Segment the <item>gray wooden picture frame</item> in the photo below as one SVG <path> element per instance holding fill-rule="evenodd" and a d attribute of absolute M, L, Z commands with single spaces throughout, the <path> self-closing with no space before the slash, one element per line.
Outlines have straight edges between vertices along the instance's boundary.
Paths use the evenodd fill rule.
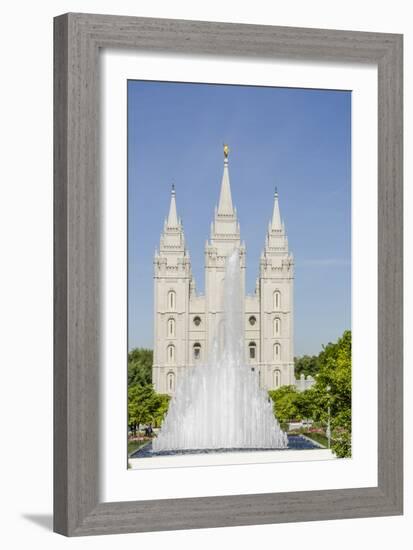
<path fill-rule="evenodd" d="M 54 19 L 54 356 L 54 531 L 68 536 L 217 527 L 344 518 L 399 515 L 403 510 L 402 378 L 402 35 L 391 34 L 281 27 L 83 14 L 65 14 Z M 99 441 L 100 255 L 99 116 L 99 50 L 105 47 L 220 55 L 319 60 L 376 64 L 378 68 L 378 421 L 378 487 L 362 488 L 126 502 L 99 502 Z"/>

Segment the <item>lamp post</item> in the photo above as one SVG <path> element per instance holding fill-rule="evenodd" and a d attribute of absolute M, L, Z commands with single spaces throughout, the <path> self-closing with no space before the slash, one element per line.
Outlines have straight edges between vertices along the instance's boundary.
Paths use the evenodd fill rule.
<path fill-rule="evenodd" d="M 328 417 L 326 433 L 328 442 L 328 446 L 329 450 L 331 446 L 331 424 L 330 419 L 331 415 L 330 400 L 330 392 L 331 388 L 329 384 L 326 388 L 326 389 L 328 393 Z"/>

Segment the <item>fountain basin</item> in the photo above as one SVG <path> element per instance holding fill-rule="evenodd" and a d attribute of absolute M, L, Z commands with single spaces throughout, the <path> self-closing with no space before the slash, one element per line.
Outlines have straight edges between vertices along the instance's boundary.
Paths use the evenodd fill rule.
<path fill-rule="evenodd" d="M 152 447 L 152 442 L 145 445 L 131 454 L 129 458 L 146 458 L 166 456 L 187 455 L 234 453 L 263 452 L 271 451 L 272 452 L 286 452 L 294 450 L 305 450 L 318 449 L 322 447 L 309 439 L 299 435 L 288 435 L 288 446 L 280 449 L 274 450 L 274 448 L 222 448 L 200 449 L 187 449 L 169 450 L 155 451 Z"/>
<path fill-rule="evenodd" d="M 301 436 L 288 436 L 288 446 L 283 449 L 259 449 L 235 448 L 213 449 L 208 450 L 202 449 L 171 451 L 152 451 L 151 443 L 132 453 L 128 460 L 129 468 L 133 470 L 154 470 L 168 468 L 174 468 L 208 466 L 242 465 L 251 464 L 270 464 L 288 462 L 304 462 L 333 460 L 337 459 L 330 449 L 323 448 Z"/>

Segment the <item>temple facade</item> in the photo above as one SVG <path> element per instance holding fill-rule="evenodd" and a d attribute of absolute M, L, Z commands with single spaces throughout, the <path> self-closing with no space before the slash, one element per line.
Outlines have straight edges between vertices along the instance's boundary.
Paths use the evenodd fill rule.
<path fill-rule="evenodd" d="M 220 338 L 220 327 L 223 316 L 223 285 L 226 257 L 236 247 L 240 250 L 241 276 L 244 300 L 244 316 L 245 360 L 258 374 L 257 379 L 262 388 L 275 389 L 283 385 L 295 385 L 293 339 L 293 301 L 294 261 L 288 247 L 288 240 L 281 216 L 277 190 L 274 195 L 273 211 L 260 259 L 259 271 L 254 294 L 248 295 L 245 291 L 245 270 L 246 246 L 241 240 L 237 209 L 233 206 L 229 173 L 228 149 L 225 145 L 223 171 L 219 199 L 211 226 L 210 236 L 205 245 L 205 294 L 197 293 L 189 253 L 186 247 L 183 226 L 178 214 L 175 190 L 172 186 L 169 211 L 161 234 L 159 251 L 154 252 L 154 346 L 153 381 L 155 390 L 160 393 L 174 394 L 177 382 L 184 372 L 198 363 L 208 362 L 208 353 L 215 338 Z"/>

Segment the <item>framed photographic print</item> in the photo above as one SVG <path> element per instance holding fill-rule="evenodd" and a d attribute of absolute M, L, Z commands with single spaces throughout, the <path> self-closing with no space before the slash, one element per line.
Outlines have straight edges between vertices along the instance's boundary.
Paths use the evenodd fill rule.
<path fill-rule="evenodd" d="M 79 14 L 68 14 L 55 18 L 55 531 L 69 536 L 402 514 L 402 37 L 398 35 Z"/>

